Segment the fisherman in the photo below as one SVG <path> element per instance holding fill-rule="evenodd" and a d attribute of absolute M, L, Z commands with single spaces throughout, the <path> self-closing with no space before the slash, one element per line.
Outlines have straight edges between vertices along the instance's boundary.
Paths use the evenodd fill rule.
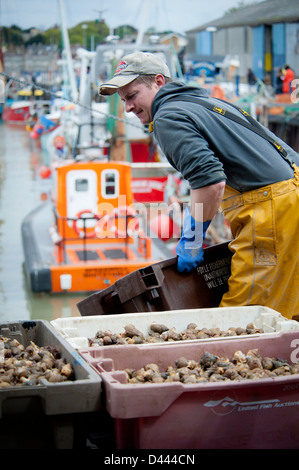
<path fill-rule="evenodd" d="M 167 66 L 156 54 L 136 52 L 122 58 L 112 79 L 101 85 L 99 91 L 100 95 L 111 95 L 117 92 L 125 104 L 126 111 L 134 113 L 143 124 L 148 124 L 169 162 L 189 182 L 191 190 L 190 205 L 185 211 L 181 238 L 176 249 L 178 260 L 177 269 L 181 272 L 194 270 L 203 260 L 203 240 L 212 219 L 221 205 L 225 217 L 229 220 L 233 238 L 229 245 L 232 254 L 231 273 L 228 283 L 229 289 L 224 295 L 219 306 L 224 307 L 248 305 L 263 305 L 274 309 L 290 319 L 299 313 L 299 157 L 293 149 L 256 121 L 246 112 L 227 102 L 210 97 L 204 88 L 190 86 L 180 81 L 173 81 Z"/>
<path fill-rule="evenodd" d="M 282 68 L 283 73 L 282 78 L 283 82 L 282 87 L 282 92 L 288 94 L 292 93 L 293 90 L 294 92 L 295 86 L 291 83 L 293 82 L 295 78 L 295 74 L 294 72 L 289 65 L 285 65 L 283 69 Z"/>

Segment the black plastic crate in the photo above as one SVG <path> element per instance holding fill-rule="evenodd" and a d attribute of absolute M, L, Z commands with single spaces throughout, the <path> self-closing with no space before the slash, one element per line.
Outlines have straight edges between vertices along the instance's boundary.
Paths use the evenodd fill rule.
<path fill-rule="evenodd" d="M 231 254 L 227 242 L 204 249 L 204 262 L 195 270 L 189 273 L 179 273 L 176 268 L 177 258 L 173 258 L 159 262 L 135 271 L 118 280 L 111 286 L 101 291 L 92 294 L 77 304 L 78 310 L 82 316 L 109 314 L 161 311 L 179 309 L 218 307 L 223 295 L 228 289 L 227 282 L 231 272 Z"/>

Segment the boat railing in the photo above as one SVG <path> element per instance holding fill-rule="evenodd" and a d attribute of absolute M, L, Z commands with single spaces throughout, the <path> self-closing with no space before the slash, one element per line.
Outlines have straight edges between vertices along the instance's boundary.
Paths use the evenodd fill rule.
<path fill-rule="evenodd" d="M 87 217 L 82 214 L 90 211 L 85 211 L 75 217 L 71 217 L 61 216 L 58 212 L 54 207 L 55 225 L 50 231 L 50 235 L 54 244 L 58 247 L 59 253 L 59 263 L 67 263 L 67 253 L 66 249 L 69 243 L 81 244 L 80 248 L 82 252 L 82 261 L 88 261 L 88 252 L 95 243 L 106 244 L 112 242 L 111 238 L 99 236 L 99 231 L 97 231 L 97 223 L 103 219 L 95 214 L 89 213 Z M 137 250 L 140 255 L 145 258 L 150 258 L 151 255 L 150 240 L 141 228 L 130 230 L 129 226 L 131 219 L 138 219 L 138 215 L 126 214 L 115 214 L 115 218 L 124 219 L 125 223 L 124 230 L 120 233 L 116 233 L 112 240 L 117 239 L 126 246 L 132 243 L 133 238 L 137 246 Z M 75 227 L 74 232 L 77 235 L 69 236 L 67 227 Z M 92 231 L 86 224 L 91 221 L 94 221 L 94 226 Z M 81 221 L 82 225 L 78 230 L 78 222 Z M 123 253 L 128 257 L 126 248 Z"/>
<path fill-rule="evenodd" d="M 272 121 L 291 122 L 291 120 L 293 124 L 298 124 L 299 111 L 298 110 L 298 103 L 286 102 L 268 101 L 262 105 L 260 121 L 265 127 L 269 127 L 269 123 Z M 274 113 L 272 112 L 273 108 L 276 112 Z M 280 107 L 282 111 L 278 111 Z M 285 113 L 285 109 L 287 109 L 287 113 Z"/>

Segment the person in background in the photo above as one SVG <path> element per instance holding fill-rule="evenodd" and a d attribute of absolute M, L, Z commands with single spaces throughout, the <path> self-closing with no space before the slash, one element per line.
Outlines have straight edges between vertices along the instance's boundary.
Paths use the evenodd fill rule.
<path fill-rule="evenodd" d="M 282 92 L 284 93 L 291 94 L 294 89 L 294 87 L 292 87 L 292 82 L 295 78 L 295 76 L 294 72 L 290 67 L 289 65 L 285 65 L 283 69 L 283 78 L 282 76 L 283 81 L 282 88 Z"/>
<path fill-rule="evenodd" d="M 281 94 L 283 93 L 282 89 L 283 83 L 283 73 L 282 68 L 280 68 L 277 73 L 276 78 L 275 94 Z"/>
<path fill-rule="evenodd" d="M 180 272 L 188 272 L 197 268 L 203 260 L 203 243 L 207 229 L 220 206 L 229 222 L 233 239 L 229 245 L 232 254 L 231 275 L 228 281 L 228 291 L 223 296 L 219 307 L 250 305 L 264 305 L 278 311 L 288 318 L 298 314 L 299 308 L 299 156 L 294 150 L 252 118 L 244 111 L 228 103 L 210 97 L 204 88 L 190 86 L 180 81 L 172 81 L 167 65 L 154 54 L 138 52 L 125 56 L 120 62 L 112 79 L 100 85 L 99 94 L 111 95 L 117 91 L 124 104 L 127 112 L 133 112 L 143 124 L 148 124 L 162 150 L 170 163 L 189 183 L 191 204 L 187 207 L 184 215 L 182 235 L 175 249 L 178 257 L 177 268 Z"/>
<path fill-rule="evenodd" d="M 247 78 L 248 84 L 251 86 L 255 85 L 257 81 L 256 77 L 254 73 L 251 68 L 248 69 Z"/>
<path fill-rule="evenodd" d="M 260 93 L 265 95 L 265 97 L 270 98 L 274 98 L 275 94 L 275 90 L 272 85 L 272 81 L 271 76 L 269 73 L 266 73 L 264 77 L 260 83 L 258 84 L 257 91 Z"/>

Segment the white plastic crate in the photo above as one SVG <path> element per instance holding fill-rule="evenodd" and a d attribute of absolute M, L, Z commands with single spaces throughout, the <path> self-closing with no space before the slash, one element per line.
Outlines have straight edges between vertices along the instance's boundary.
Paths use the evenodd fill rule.
<path fill-rule="evenodd" d="M 299 330 L 299 323 L 294 320 L 288 320 L 279 313 L 272 309 L 262 306 L 245 306 L 243 307 L 235 307 L 198 309 L 176 310 L 158 312 L 154 312 L 107 315 L 61 318 L 52 321 L 51 323 L 58 332 L 75 348 L 79 350 L 87 348 L 89 345 L 88 338 L 94 338 L 97 330 L 109 330 L 115 334 L 124 332 L 124 325 L 133 324 L 147 339 L 150 329 L 150 324 L 153 322 L 161 323 L 170 328 L 174 327 L 179 332 L 185 330 L 190 322 L 196 323 L 199 328 L 218 328 L 222 330 L 226 330 L 231 327 L 241 327 L 245 328 L 249 323 L 254 323 L 255 327 L 264 329 L 263 335 L 276 335 L 282 332 Z M 191 340 L 194 341 L 219 341 L 225 337 L 216 337 L 200 340 Z M 172 343 L 168 342 L 152 343 L 156 346 L 164 346 Z M 232 336 L 224 338 L 226 339 L 242 338 L 247 336 Z M 142 343 L 140 347 L 145 346 Z"/>

